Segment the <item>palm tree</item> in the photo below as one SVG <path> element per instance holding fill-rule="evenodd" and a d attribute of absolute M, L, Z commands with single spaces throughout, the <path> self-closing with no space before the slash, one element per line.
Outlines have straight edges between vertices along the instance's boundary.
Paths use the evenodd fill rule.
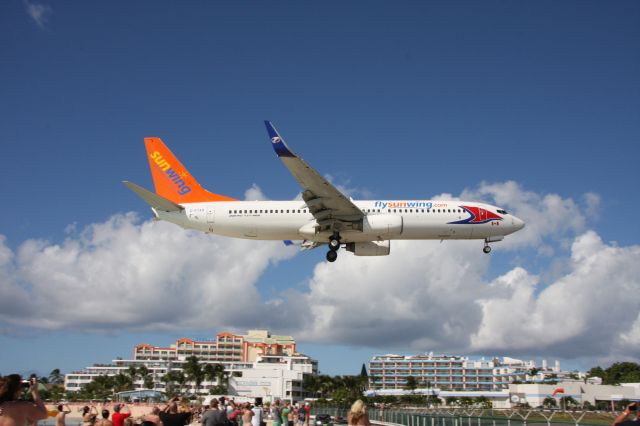
<path fill-rule="evenodd" d="M 183 394 L 184 390 L 184 387 L 187 382 L 187 378 L 183 371 L 172 371 L 171 373 L 175 374 L 174 375 L 174 380 L 179 386 L 180 394 Z"/>
<path fill-rule="evenodd" d="M 146 366 L 143 365 L 137 368 L 137 375 L 142 379 L 143 383 L 143 387 L 147 389 L 151 389 L 154 387 L 154 383 L 153 378 L 150 371 Z"/>
<path fill-rule="evenodd" d="M 186 358 L 186 362 L 183 367 L 183 370 L 188 380 L 195 382 L 195 393 L 198 393 L 201 384 L 205 377 L 205 373 L 202 368 L 197 357 L 194 354 Z"/>
<path fill-rule="evenodd" d="M 415 390 L 418 386 L 418 382 L 415 376 L 408 376 L 406 380 L 405 387 L 408 390 L 413 394 Z"/>
<path fill-rule="evenodd" d="M 570 407 L 578 405 L 577 401 L 572 397 L 570 396 L 565 396 L 560 399 L 561 405 L 562 408 L 565 409 L 568 407 Z"/>
<path fill-rule="evenodd" d="M 138 376 L 138 370 L 135 365 L 130 365 L 125 371 L 123 374 L 130 378 L 131 388 L 135 388 L 135 382 Z"/>
<path fill-rule="evenodd" d="M 120 373 L 114 376 L 113 375 L 114 381 L 114 387 L 117 392 L 121 392 L 126 390 L 130 390 L 133 386 L 133 378 L 128 375 L 122 374 L 124 373 Z"/>
<path fill-rule="evenodd" d="M 164 375 L 162 376 L 160 380 L 164 383 L 165 383 L 165 389 L 166 393 L 170 396 L 174 396 L 173 381 L 173 376 L 171 370 Z"/>
<path fill-rule="evenodd" d="M 61 374 L 60 369 L 56 368 L 56 369 L 52 370 L 48 377 L 49 384 L 50 383 L 55 385 L 59 385 L 64 383 L 64 375 Z"/>
<path fill-rule="evenodd" d="M 555 408 L 557 405 L 555 398 L 548 396 L 542 401 L 542 405 L 546 408 Z"/>

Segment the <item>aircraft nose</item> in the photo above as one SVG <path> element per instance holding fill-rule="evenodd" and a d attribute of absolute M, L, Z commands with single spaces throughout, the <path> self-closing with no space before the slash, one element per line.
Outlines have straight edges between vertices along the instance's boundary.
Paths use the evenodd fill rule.
<path fill-rule="evenodd" d="M 514 216 L 513 217 L 513 226 L 515 227 L 516 231 L 521 229 L 525 227 L 525 222 L 522 220 Z"/>

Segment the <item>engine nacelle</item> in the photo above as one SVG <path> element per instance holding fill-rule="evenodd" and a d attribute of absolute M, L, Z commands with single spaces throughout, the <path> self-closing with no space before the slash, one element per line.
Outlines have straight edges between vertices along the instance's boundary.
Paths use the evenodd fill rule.
<path fill-rule="evenodd" d="M 352 252 L 357 256 L 384 256 L 390 254 L 390 240 L 384 241 L 376 241 L 364 242 L 346 243 L 346 250 Z"/>
<path fill-rule="evenodd" d="M 378 214 L 376 215 L 367 215 L 363 221 L 363 233 L 374 236 L 380 239 L 398 236 L 403 232 L 403 221 L 402 216 L 389 214 L 389 215 Z"/>

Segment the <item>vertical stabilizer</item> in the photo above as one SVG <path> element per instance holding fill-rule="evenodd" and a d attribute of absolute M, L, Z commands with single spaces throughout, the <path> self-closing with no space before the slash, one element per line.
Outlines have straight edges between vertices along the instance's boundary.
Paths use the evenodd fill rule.
<path fill-rule="evenodd" d="M 160 138 L 145 138 L 145 145 L 156 193 L 161 196 L 171 201 L 179 204 L 186 203 L 218 201 L 235 201 L 235 199 L 212 193 L 204 189 L 165 145 Z"/>

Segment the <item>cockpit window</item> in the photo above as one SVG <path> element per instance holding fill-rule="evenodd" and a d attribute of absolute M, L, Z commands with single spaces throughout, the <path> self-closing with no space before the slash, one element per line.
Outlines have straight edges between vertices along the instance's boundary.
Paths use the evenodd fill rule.
<path fill-rule="evenodd" d="M 497 212 L 501 214 L 508 214 L 507 211 L 501 209 L 497 209 Z"/>

